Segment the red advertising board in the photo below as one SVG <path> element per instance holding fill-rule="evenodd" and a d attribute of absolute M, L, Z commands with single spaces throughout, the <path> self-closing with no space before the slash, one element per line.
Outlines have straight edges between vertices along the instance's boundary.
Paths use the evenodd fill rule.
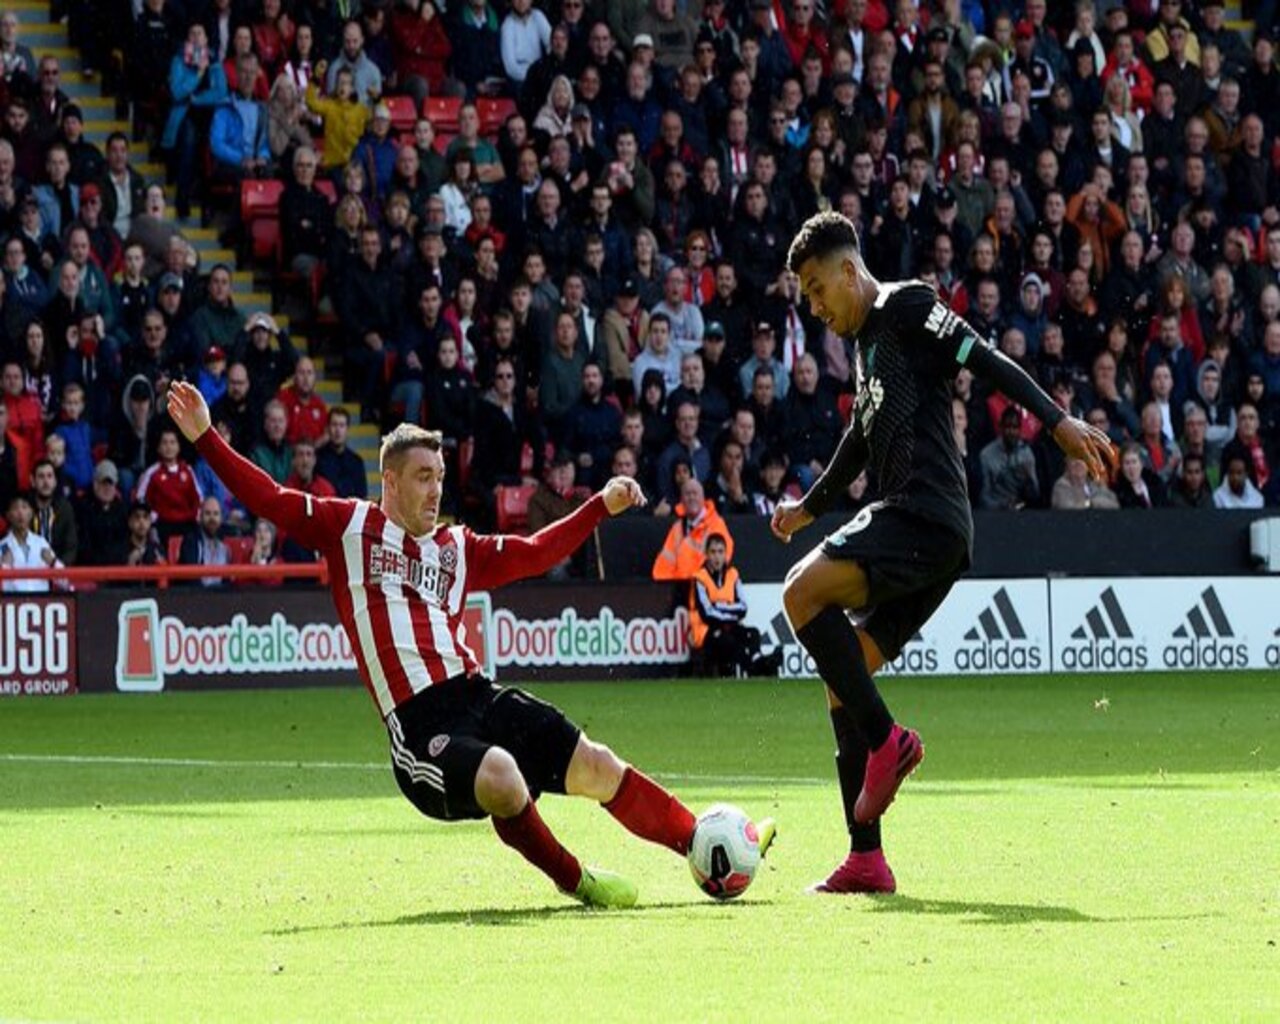
<path fill-rule="evenodd" d="M 0 600 L 0 696 L 47 695 L 64 695 L 77 691 L 77 622 L 75 601 L 69 597 L 48 597 L 32 595 L 4 595 Z"/>

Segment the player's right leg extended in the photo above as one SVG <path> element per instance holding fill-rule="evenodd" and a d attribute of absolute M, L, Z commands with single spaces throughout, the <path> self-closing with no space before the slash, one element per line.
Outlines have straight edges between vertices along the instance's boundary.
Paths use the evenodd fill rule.
<path fill-rule="evenodd" d="M 637 889 L 633 882 L 614 873 L 583 866 L 555 837 L 540 816 L 514 757 L 502 748 L 490 747 L 481 763 L 475 779 L 476 803 L 491 816 L 495 830 L 501 839 L 550 877 L 560 890 L 590 906 L 609 907 L 630 907 L 636 903 Z"/>
<path fill-rule="evenodd" d="M 784 585 L 784 607 L 795 634 L 813 658 L 820 674 L 867 748 L 865 778 L 854 804 L 853 819 L 865 826 L 878 820 L 892 801 L 903 780 L 923 759 L 923 748 L 916 733 L 895 724 L 871 676 L 883 661 L 873 638 L 854 628 L 845 611 L 867 609 L 872 602 L 870 583 L 862 566 L 855 560 L 830 558 L 819 546 L 791 570 Z M 849 743 L 846 756 L 856 761 L 855 744 Z M 833 720 L 839 741 L 841 734 L 841 720 Z"/>

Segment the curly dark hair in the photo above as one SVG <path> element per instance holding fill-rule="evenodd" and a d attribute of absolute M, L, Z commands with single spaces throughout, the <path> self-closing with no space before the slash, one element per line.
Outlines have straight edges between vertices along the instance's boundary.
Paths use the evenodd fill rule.
<path fill-rule="evenodd" d="M 849 219 L 836 212 L 829 211 L 816 214 L 805 222 L 792 242 L 787 257 L 786 266 L 790 272 L 798 274 L 801 266 L 811 258 L 821 259 L 838 250 L 849 248 L 859 252 L 859 240 L 856 227 Z"/>

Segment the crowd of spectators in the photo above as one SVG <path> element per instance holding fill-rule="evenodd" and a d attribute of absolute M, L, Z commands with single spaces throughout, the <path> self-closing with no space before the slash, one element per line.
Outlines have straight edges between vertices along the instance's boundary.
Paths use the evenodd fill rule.
<path fill-rule="evenodd" d="M 656 513 L 694 521 L 691 504 L 725 517 L 760 515 L 809 486 L 833 452 L 848 414 L 856 377 L 854 349 L 811 317 L 783 263 L 793 231 L 811 213 L 835 208 L 858 224 L 870 269 L 884 279 L 922 277 L 981 334 L 1033 373 L 1060 404 L 1106 429 L 1124 452 L 1114 481 L 1094 481 L 1064 460 L 1033 417 L 959 373 L 955 385 L 955 428 L 977 508 L 1248 507 L 1280 503 L 1280 89 L 1274 4 L 1263 3 L 1251 42 L 1228 26 L 1215 0 L 942 1 L 784 0 L 149 0 L 69 6 L 72 35 L 92 69 L 107 69 L 113 50 L 141 132 L 166 158 L 180 220 L 251 178 L 280 179 L 280 261 L 257 269 L 319 282 L 318 323 L 328 322 L 347 392 L 370 422 L 403 416 L 444 432 L 451 470 L 446 512 L 493 526 L 499 486 L 540 485 L 542 511 L 619 471 L 638 476 Z M 251 521 L 164 417 L 163 392 L 177 376 L 199 381 L 222 433 L 274 477 L 323 493 L 364 494 L 365 469 L 347 444 L 348 416 L 315 396 L 315 370 L 271 317 L 237 310 L 228 266 L 202 273 L 178 226 L 165 222 L 165 192 L 131 168 L 129 138 L 114 133 L 101 153 L 84 136 L 83 113 L 58 90 L 58 61 L 30 54 L 13 15 L 0 16 L 0 228 L 4 235 L 0 498 L 27 491 L 33 526 L 63 562 L 153 557 L 128 526 L 129 508 L 148 510 L 162 543 L 179 534 L 198 552 L 217 500 L 219 533 L 252 531 Z M 37 478 L 49 467 L 68 508 L 51 513 Z M 501 124 L 484 123 L 478 102 L 509 100 Z M 397 128 L 390 103 L 399 96 L 422 116 Z M 230 240 L 244 242 L 238 202 L 226 200 Z M 875 497 L 865 477 L 850 487 L 849 508 Z"/>

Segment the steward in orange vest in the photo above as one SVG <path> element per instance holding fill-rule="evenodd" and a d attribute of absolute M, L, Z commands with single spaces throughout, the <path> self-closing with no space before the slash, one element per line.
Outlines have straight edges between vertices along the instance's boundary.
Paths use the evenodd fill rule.
<path fill-rule="evenodd" d="M 723 518 L 716 509 L 713 501 L 705 498 L 703 488 L 695 477 L 684 482 L 681 492 L 681 502 L 675 509 L 676 520 L 669 530 L 662 549 L 655 560 L 652 571 L 652 578 L 657 581 L 676 580 L 691 580 L 703 563 L 707 539 L 713 534 L 719 534 L 727 543 L 727 557 L 732 558 L 733 542 Z"/>
<path fill-rule="evenodd" d="M 702 670 L 712 674 L 777 675 L 781 662 L 781 647 L 765 657 L 760 656 L 761 637 L 759 631 L 742 623 L 747 611 L 738 570 L 726 564 L 726 538 L 714 532 L 707 539 L 705 560 L 694 576 L 689 599 L 691 648 L 702 653 Z"/>

